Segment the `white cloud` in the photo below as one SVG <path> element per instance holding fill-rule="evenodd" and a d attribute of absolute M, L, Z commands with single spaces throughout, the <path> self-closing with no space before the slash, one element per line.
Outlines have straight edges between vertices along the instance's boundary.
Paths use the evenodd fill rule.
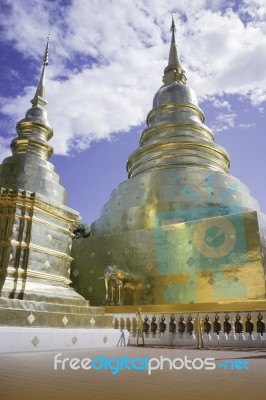
<path fill-rule="evenodd" d="M 252 104 L 256 106 L 261 104 L 266 101 L 266 87 L 262 87 L 260 88 L 256 88 L 250 92 L 250 97 Z"/>
<path fill-rule="evenodd" d="M 63 7 L 60 1 L 46 2 L 39 0 L 17 1 L 5 0 L 11 10 L 1 21 L 3 30 L 2 39 L 24 54 L 24 58 L 41 60 L 46 33 L 51 32 L 51 61 L 48 71 L 47 92 L 49 118 L 55 132 L 53 144 L 58 154 L 66 154 L 74 147 L 81 150 L 89 146 L 92 140 L 110 139 L 115 132 L 125 131 L 142 123 L 151 107 L 153 96 L 162 83 L 160 79 L 167 61 L 170 36 L 169 29 L 171 12 L 176 12 L 177 38 L 180 50 L 181 59 L 187 71 L 188 81 L 201 99 L 213 99 L 213 107 L 229 111 L 217 119 L 216 131 L 221 131 L 233 126 L 236 115 L 230 112 L 230 104 L 222 98 L 223 94 L 237 94 L 249 98 L 252 105 L 259 106 L 266 100 L 266 85 L 265 66 L 266 62 L 265 1 L 244 1 L 236 13 L 230 8 L 234 2 L 200 0 L 193 2 L 186 0 L 177 5 L 175 0 L 164 1 L 140 0 L 127 1 L 93 0 L 76 0 Z M 34 88 L 29 86 L 15 98 L 2 98 L 2 113 L 18 120 L 23 117 L 30 104 Z"/>
<path fill-rule="evenodd" d="M 237 116 L 237 114 L 233 113 L 222 113 L 218 115 L 216 119 L 218 120 L 216 121 L 222 121 L 227 124 L 231 127 L 234 127 L 234 123 L 235 119 Z"/>
<path fill-rule="evenodd" d="M 216 132 L 216 133 L 224 131 L 234 127 L 235 125 L 235 120 L 237 116 L 237 114 L 232 112 L 227 112 L 229 113 L 220 113 L 216 118 L 216 120 L 215 125 L 214 125 L 211 127 L 214 133 Z"/>
<path fill-rule="evenodd" d="M 216 108 L 220 109 L 224 108 L 228 110 L 229 112 L 231 108 L 231 107 L 230 103 L 228 101 L 219 99 L 220 98 L 214 98 L 212 99 L 208 99 L 213 101 L 212 105 Z"/>
<path fill-rule="evenodd" d="M 243 129 L 247 129 L 253 127 L 257 126 L 256 125 L 255 123 L 242 123 L 244 124 L 239 124 L 239 128 Z"/>

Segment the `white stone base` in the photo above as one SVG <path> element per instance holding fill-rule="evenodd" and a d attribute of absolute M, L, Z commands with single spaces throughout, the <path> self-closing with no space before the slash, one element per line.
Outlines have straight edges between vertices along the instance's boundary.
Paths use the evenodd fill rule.
<path fill-rule="evenodd" d="M 123 331 L 115 329 L 68 329 L 46 328 L 31 328 L 9 327 L 0 327 L 0 353 L 39 351 L 67 350 L 74 349 L 82 349 L 99 348 L 114 347 L 128 344 L 129 334 L 127 330 Z"/>
<path fill-rule="evenodd" d="M 216 347 L 221 348 L 225 347 L 256 348 L 266 347 L 266 340 L 265 336 L 261 337 L 258 333 L 251 336 L 247 333 L 240 334 L 235 334 L 230 338 L 221 333 L 218 337 L 216 333 L 212 333 L 208 335 L 205 332 L 203 335 L 203 346 L 209 347 Z M 144 341 L 146 346 L 181 346 L 179 347 L 188 346 L 196 346 L 201 345 L 201 341 L 198 343 L 197 333 L 192 333 L 192 335 L 186 332 L 184 334 L 164 332 L 165 333 L 156 333 L 154 336 L 152 333 L 144 334 Z M 129 340 L 129 345 L 136 345 L 138 336 L 131 334 Z M 139 343 L 142 344 L 142 337 L 139 338 Z"/>

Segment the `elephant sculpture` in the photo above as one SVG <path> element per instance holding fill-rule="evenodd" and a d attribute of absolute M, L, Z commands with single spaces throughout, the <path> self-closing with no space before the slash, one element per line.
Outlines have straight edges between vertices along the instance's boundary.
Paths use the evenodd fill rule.
<path fill-rule="evenodd" d="M 114 265 L 110 266 L 107 266 L 104 271 L 105 293 L 106 291 L 105 298 L 105 303 L 111 305 L 123 305 L 123 280 L 126 274 L 127 275 L 129 274 L 126 272 Z"/>

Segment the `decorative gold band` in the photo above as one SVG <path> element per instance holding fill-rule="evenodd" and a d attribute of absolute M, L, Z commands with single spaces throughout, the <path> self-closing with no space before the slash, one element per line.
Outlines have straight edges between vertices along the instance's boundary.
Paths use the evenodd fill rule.
<path fill-rule="evenodd" d="M 203 124 L 205 119 L 203 111 L 198 107 L 194 105 L 190 104 L 174 103 L 168 103 L 160 106 L 156 108 L 154 108 L 148 113 L 146 122 L 148 127 L 150 123 L 150 122 L 155 116 L 157 114 L 163 111 L 173 111 L 177 110 L 181 108 L 192 110 L 198 117 L 201 121 Z"/>
<path fill-rule="evenodd" d="M 13 278 L 18 277 L 22 279 L 27 277 L 32 277 L 49 281 L 61 283 L 67 285 L 71 284 L 71 280 L 64 277 L 61 277 L 57 275 L 49 274 L 43 272 L 30 270 L 31 269 L 23 270 L 19 270 L 13 269 L 12 271 L 9 267 L 6 271 L 6 269 L 1 269 L 0 271 L 0 275 L 5 275 L 9 276 Z"/>

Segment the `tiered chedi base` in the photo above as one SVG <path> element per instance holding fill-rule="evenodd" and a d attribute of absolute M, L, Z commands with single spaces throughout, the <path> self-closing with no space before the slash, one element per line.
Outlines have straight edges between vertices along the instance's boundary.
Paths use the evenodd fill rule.
<path fill-rule="evenodd" d="M 0 326 L 28 327 L 73 328 L 85 328 L 89 329 L 106 328 L 113 328 L 113 317 L 104 315 L 104 309 L 100 307 L 90 307 L 88 302 L 84 300 L 82 305 L 65 305 L 52 303 L 29 301 L 13 299 L 0 299 Z"/>
<path fill-rule="evenodd" d="M 260 221 L 263 216 L 258 210 L 256 203 L 244 185 L 235 178 L 221 172 L 194 168 L 172 168 L 137 175 L 120 185 L 113 193 L 109 201 L 103 208 L 101 217 L 93 224 L 91 237 L 73 242 L 72 254 L 74 258 L 71 276 L 75 289 L 94 305 L 103 304 L 105 296 L 103 280 L 97 279 L 103 275 L 105 267 L 114 264 L 128 273 L 124 280 L 124 304 L 165 304 L 177 302 L 193 302 L 197 303 L 252 300 L 265 298 L 265 280 Z"/>
<path fill-rule="evenodd" d="M 0 325 L 11 326 L 84 327 L 112 327 L 111 317 L 104 317 L 103 310 L 89 307 L 88 302 L 81 297 L 73 288 L 69 287 L 70 264 L 72 259 L 69 254 L 72 243 L 72 229 L 77 223 L 78 213 L 67 207 L 38 194 L 19 190 L 9 190 L 1 189 L 0 198 L 0 252 L 1 256 L 0 275 Z"/>
<path fill-rule="evenodd" d="M 77 213 L 63 205 L 52 201 L 44 196 L 26 191 L 1 189 L 0 198 L 1 222 L 0 229 L 1 272 L 0 289 L 2 298 L 16 298 L 23 300 L 45 301 L 59 303 L 69 303 L 69 300 L 78 301 L 81 297 L 69 287 L 70 281 L 69 277 L 71 258 L 69 254 L 72 242 L 72 228 L 77 220 Z"/>

